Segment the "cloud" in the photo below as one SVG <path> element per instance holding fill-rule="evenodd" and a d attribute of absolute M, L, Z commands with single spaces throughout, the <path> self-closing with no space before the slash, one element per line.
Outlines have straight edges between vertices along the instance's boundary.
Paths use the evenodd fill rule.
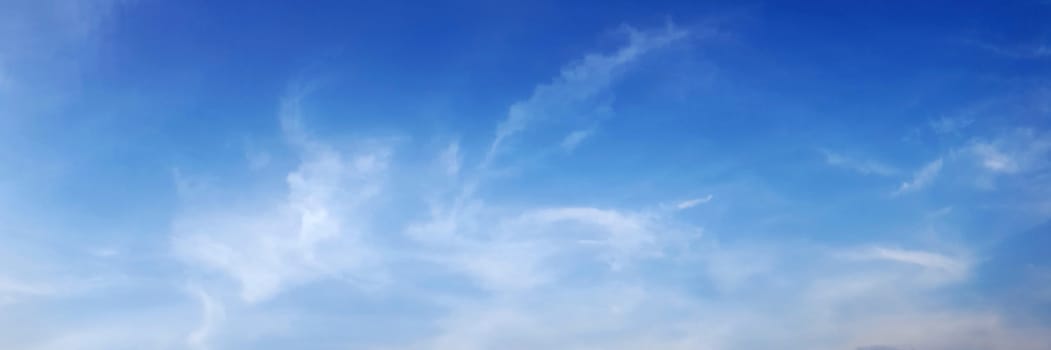
<path fill-rule="evenodd" d="M 438 162 L 447 175 L 452 176 L 459 174 L 462 161 L 462 157 L 460 153 L 460 147 L 459 142 L 452 142 L 447 146 L 439 156 Z"/>
<path fill-rule="evenodd" d="M 952 280 L 957 280 L 966 276 L 969 270 L 971 263 L 958 258 L 954 258 L 940 254 L 931 252 L 884 247 L 871 247 L 855 254 L 855 258 L 866 259 L 881 260 L 913 265 L 942 274 Z"/>
<path fill-rule="evenodd" d="M 675 205 L 676 209 L 681 210 L 688 209 L 696 206 L 700 204 L 707 203 L 713 199 L 713 195 L 709 194 L 708 196 L 682 201 Z"/>
<path fill-rule="evenodd" d="M 927 187 L 933 182 L 940 172 L 944 163 L 941 158 L 939 158 L 927 164 L 914 174 L 911 180 L 902 183 L 892 194 L 895 195 L 899 195 L 917 191 Z"/>
<path fill-rule="evenodd" d="M 194 287 L 189 290 L 198 300 L 201 305 L 201 322 L 198 328 L 194 330 L 188 335 L 187 340 L 188 345 L 192 348 L 205 350 L 210 348 L 208 345 L 208 338 L 215 332 L 214 328 L 221 322 L 224 317 L 225 312 L 221 303 L 199 287 Z"/>
<path fill-rule="evenodd" d="M 852 170 L 864 175 L 871 175 L 890 176 L 898 174 L 900 172 L 893 167 L 876 161 L 868 160 L 859 160 L 826 150 L 821 150 L 825 157 L 826 164 Z"/>
<path fill-rule="evenodd" d="M 589 54 L 582 59 L 564 67 L 559 75 L 552 82 L 537 86 L 529 98 L 511 105 L 506 118 L 498 124 L 495 134 L 483 161 L 483 166 L 490 163 L 500 152 L 509 138 L 524 130 L 534 123 L 551 118 L 564 118 L 574 114 L 587 113 L 587 106 L 603 93 L 608 91 L 629 66 L 644 55 L 687 37 L 689 33 L 670 25 L 662 30 L 651 32 L 640 31 L 630 27 L 624 27 L 628 37 L 628 44 L 609 54 Z"/>
<path fill-rule="evenodd" d="M 939 134 L 954 134 L 962 131 L 973 123 L 975 119 L 962 117 L 952 118 L 944 116 L 938 119 L 930 121 L 929 124 L 932 130 Z"/>
<path fill-rule="evenodd" d="M 594 133 L 594 129 L 583 129 L 574 131 L 566 136 L 561 143 L 561 146 L 565 151 L 570 152 L 574 150 L 578 145 L 588 138 Z"/>
<path fill-rule="evenodd" d="M 438 334 L 407 346 L 412 349 L 480 349 L 495 348 L 522 349 L 556 347 L 575 349 L 764 349 L 783 344 L 812 349 L 849 349 L 877 347 L 951 349 L 970 344 L 987 344 L 980 349 L 1013 348 L 1042 349 L 1039 344 L 1051 338 L 1032 329 L 1008 325 L 995 314 L 977 310 L 930 307 L 944 284 L 931 285 L 908 269 L 862 265 L 866 261 L 883 261 L 942 271 L 958 260 L 930 252 L 885 248 L 857 249 L 866 258 L 841 261 L 834 251 L 777 248 L 762 252 L 739 246 L 722 246 L 703 255 L 720 252 L 737 256 L 723 268 L 748 262 L 757 253 L 772 258 L 751 274 L 734 280 L 734 285 L 719 294 L 696 293 L 680 285 L 665 283 L 658 279 L 615 277 L 579 284 L 562 282 L 558 288 L 535 290 L 529 293 L 501 293 L 494 297 L 464 299 L 452 305 L 449 313 L 437 320 Z M 709 263 L 668 257 L 657 261 L 664 269 L 685 268 Z M 690 283 L 698 288 L 718 275 L 706 276 L 703 271 Z M 796 324 L 790 329 L 778 332 L 777 324 Z M 813 274 L 799 274 L 799 269 L 813 269 Z"/>
<path fill-rule="evenodd" d="M 974 144 L 971 149 L 975 156 L 978 157 L 981 166 L 993 172 L 1013 173 L 1018 171 L 1019 167 L 1014 158 L 1005 154 L 995 145 L 988 143 L 983 143 L 979 142 Z"/>
<path fill-rule="evenodd" d="M 617 211 L 585 207 L 563 207 L 542 209 L 526 213 L 516 220 L 541 227 L 537 229 L 555 231 L 555 227 L 562 227 L 564 232 L 560 235 L 572 237 L 569 233 L 573 232 L 566 225 L 571 223 L 582 224 L 576 233 L 579 235 L 576 243 L 599 246 L 604 250 L 600 252 L 612 269 L 618 269 L 632 259 L 649 255 L 660 255 L 660 248 L 657 236 L 660 223 L 652 214 L 638 213 L 625 213 Z M 594 233 L 589 228 L 597 229 Z M 673 232 L 664 232 L 665 235 Z"/>
<path fill-rule="evenodd" d="M 662 255 L 663 247 L 656 236 L 661 230 L 659 220 L 651 214 L 619 211 L 587 207 L 558 207 L 527 210 L 517 215 L 500 215 L 491 209 L 471 210 L 453 218 L 442 215 L 433 216 L 428 220 L 410 225 L 405 234 L 427 248 L 419 254 L 426 260 L 468 278 L 477 286 L 493 292 L 504 292 L 528 290 L 557 283 L 566 277 L 567 266 L 560 264 L 574 264 L 577 268 L 619 270 L 640 259 L 650 258 Z M 680 233 L 668 231 L 663 233 L 667 239 Z"/>
<path fill-rule="evenodd" d="M 178 255 L 189 263 L 202 266 L 228 275 L 240 283 L 242 299 L 251 302 L 264 301 L 291 285 L 305 283 L 334 271 L 344 271 L 365 263 L 371 253 L 357 242 L 364 234 L 368 200 L 381 193 L 389 152 L 385 147 L 366 147 L 350 154 L 343 154 L 307 136 L 298 119 L 299 96 L 283 101 L 282 114 L 286 136 L 299 151 L 300 165 L 285 177 L 286 193 L 283 198 L 261 205 L 249 204 L 242 208 L 224 202 L 222 208 L 186 208 L 187 214 L 175 219 L 173 244 Z M 327 256 L 320 250 L 324 246 L 338 246 L 344 249 L 337 258 Z"/>
<path fill-rule="evenodd" d="M 1002 134 L 990 139 L 978 139 L 973 141 L 965 148 L 965 152 L 973 156 L 980 167 L 992 173 L 1007 174 L 1013 174 L 1045 168 L 1048 164 L 1048 160 L 1051 155 L 1051 137 L 1028 128 L 1020 128 Z"/>

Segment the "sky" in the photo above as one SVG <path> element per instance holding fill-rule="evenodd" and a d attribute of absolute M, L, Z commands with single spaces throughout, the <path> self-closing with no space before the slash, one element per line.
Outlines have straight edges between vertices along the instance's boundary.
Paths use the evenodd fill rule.
<path fill-rule="evenodd" d="M 0 0 L 0 349 L 603 349 L 1051 350 L 1051 3 L 1044 1 L 411 1 Z"/>

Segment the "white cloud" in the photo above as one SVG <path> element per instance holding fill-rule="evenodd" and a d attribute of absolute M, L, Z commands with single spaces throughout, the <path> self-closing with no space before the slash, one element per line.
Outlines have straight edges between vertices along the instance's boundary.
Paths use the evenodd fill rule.
<path fill-rule="evenodd" d="M 964 149 L 975 158 L 982 168 L 994 173 L 1011 174 L 1041 169 L 1047 166 L 1051 157 L 1051 137 L 1033 130 L 1022 128 L 1003 133 L 991 139 L 981 139 L 975 140 Z"/>
<path fill-rule="evenodd" d="M 676 204 L 676 209 L 683 210 L 694 207 L 700 204 L 707 203 L 713 199 L 713 195 L 710 194 L 706 196 L 683 201 Z"/>
<path fill-rule="evenodd" d="M 591 54 L 578 61 L 563 68 L 559 76 L 550 83 L 538 86 L 534 90 L 532 96 L 526 100 L 517 102 L 510 106 L 507 117 L 497 126 L 496 133 L 483 161 L 483 165 L 490 163 L 501 151 L 507 139 L 525 129 L 535 122 L 551 118 L 566 117 L 566 114 L 580 113 L 581 104 L 587 105 L 610 88 L 628 66 L 647 53 L 666 46 L 687 36 L 687 32 L 670 25 L 663 30 L 655 32 L 642 32 L 629 27 L 625 29 L 628 34 L 628 44 L 611 54 Z"/>
<path fill-rule="evenodd" d="M 552 231 L 563 239 L 577 237 L 575 242 L 602 247 L 600 253 L 612 269 L 619 269 L 633 259 L 660 254 L 661 249 L 657 235 L 660 229 L 656 217 L 642 213 L 624 213 L 616 211 L 584 207 L 557 208 L 541 209 L 524 214 L 518 220 L 528 222 L 528 225 L 538 225 L 540 229 Z M 591 232 L 587 226 L 574 230 L 564 223 L 575 223 L 597 228 L 597 232 Z M 669 235 L 674 232 L 664 232 Z"/>
<path fill-rule="evenodd" d="M 438 160 L 442 168 L 448 176 L 453 176 L 458 175 L 461 167 L 462 157 L 460 153 L 460 149 L 459 142 L 452 142 L 447 146 L 439 156 Z"/>
<path fill-rule="evenodd" d="M 502 215 L 492 210 L 467 210 L 456 216 L 436 215 L 427 220 L 409 226 L 406 235 L 425 245 L 426 251 L 421 253 L 427 260 L 464 275 L 477 285 L 490 291 L 503 292 L 527 290 L 562 281 L 567 271 L 560 264 L 570 263 L 617 271 L 636 260 L 661 255 L 663 251 L 656 233 L 662 230 L 656 217 L 642 213 L 630 213 L 586 207 L 560 207 L 529 210 L 517 215 Z M 678 233 L 668 229 L 664 234 L 670 238 Z"/>
<path fill-rule="evenodd" d="M 592 135 L 595 129 L 584 129 L 582 130 L 577 130 L 572 132 L 565 137 L 561 143 L 561 146 L 565 151 L 570 152 L 574 150 L 577 146 Z"/>
<path fill-rule="evenodd" d="M 208 342 L 209 338 L 215 331 L 214 329 L 222 322 L 225 312 L 222 304 L 205 291 L 199 287 L 194 287 L 189 290 L 198 300 L 201 306 L 201 324 L 187 336 L 187 342 L 191 348 L 205 350 L 209 349 Z"/>
<path fill-rule="evenodd" d="M 987 143 L 977 143 L 972 146 L 971 150 L 979 159 L 982 167 L 994 172 L 1013 173 L 1018 171 L 1019 167 L 1015 160 L 998 149 L 995 145 Z"/>
<path fill-rule="evenodd" d="M 969 270 L 971 263 L 963 259 L 955 258 L 940 254 L 931 252 L 885 247 L 871 247 L 871 248 L 860 251 L 855 254 L 856 258 L 881 260 L 914 265 L 933 272 L 939 273 L 950 280 L 957 280 L 966 276 Z"/>
<path fill-rule="evenodd" d="M 222 208 L 186 208 L 188 214 L 177 218 L 174 227 L 174 245 L 176 251 L 185 261 L 227 274 L 241 284 L 241 295 L 246 301 L 257 302 L 270 298 L 290 285 L 304 283 L 334 271 L 352 270 L 370 258 L 369 250 L 357 243 L 364 234 L 368 200 L 378 195 L 383 185 L 389 152 L 384 148 L 366 148 L 349 155 L 340 153 L 324 144 L 309 138 L 301 128 L 298 119 L 298 97 L 284 101 L 282 117 L 288 138 L 300 151 L 301 165 L 286 176 L 287 195 L 264 205 L 247 204 L 240 209 L 236 203 L 224 203 Z M 324 255 L 320 248 L 335 246 L 350 250 L 339 252 L 338 258 Z"/>
<path fill-rule="evenodd" d="M 939 158 L 927 164 L 914 174 L 911 180 L 902 183 L 892 194 L 897 195 L 918 191 L 930 185 L 935 179 L 941 171 L 943 164 L 943 160 Z"/>
<path fill-rule="evenodd" d="M 873 160 L 860 160 L 852 158 L 836 153 L 830 151 L 822 150 L 827 164 L 838 167 L 849 169 L 865 175 L 874 174 L 872 175 L 889 176 L 895 175 L 900 172 L 893 167 Z"/>

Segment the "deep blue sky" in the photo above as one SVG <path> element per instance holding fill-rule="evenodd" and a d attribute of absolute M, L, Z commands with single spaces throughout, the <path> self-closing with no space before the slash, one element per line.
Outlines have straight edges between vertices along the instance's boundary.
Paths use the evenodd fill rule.
<path fill-rule="evenodd" d="M 1051 261 L 1046 253 L 1051 227 L 1051 3 L 1044 1 L 764 1 L 446 2 L 348 1 L 277 2 L 130 0 L 38 1 L 0 0 L 0 347 L 24 349 L 733 349 L 1051 349 Z"/>

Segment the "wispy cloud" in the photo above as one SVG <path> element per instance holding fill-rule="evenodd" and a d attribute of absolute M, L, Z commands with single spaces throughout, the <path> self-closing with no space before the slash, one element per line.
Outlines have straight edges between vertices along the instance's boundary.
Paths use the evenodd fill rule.
<path fill-rule="evenodd" d="M 1019 166 L 1014 158 L 1001 151 L 998 146 L 990 143 L 978 142 L 971 147 L 971 150 L 978 159 L 982 167 L 994 172 L 1012 173 L 1019 171 Z"/>
<path fill-rule="evenodd" d="M 283 101 L 282 114 L 286 135 L 300 153 L 301 164 L 286 176 L 287 192 L 284 197 L 263 205 L 248 204 L 239 209 L 227 202 L 222 210 L 187 207 L 188 214 L 178 218 L 175 224 L 174 244 L 177 252 L 185 260 L 229 275 L 240 283 L 242 297 L 249 302 L 262 301 L 282 291 L 287 285 L 304 283 L 335 270 L 347 270 L 367 260 L 371 253 L 362 246 L 354 245 L 364 234 L 368 201 L 378 195 L 382 187 L 389 153 L 383 146 L 371 146 L 350 154 L 344 154 L 310 138 L 302 128 L 298 113 L 299 95 Z M 339 253 L 337 258 L 327 256 L 318 249 L 323 245 L 328 246 L 338 245 L 347 250 Z"/>
<path fill-rule="evenodd" d="M 973 156 L 981 168 L 994 173 L 1011 174 L 1039 169 L 1047 166 L 1051 161 L 1047 161 L 1051 155 L 1051 137 L 1027 128 L 1008 131 L 990 139 L 976 139 L 965 147 L 965 152 Z"/>
<path fill-rule="evenodd" d="M 929 123 L 930 128 L 935 132 L 939 134 L 954 134 L 962 131 L 974 123 L 974 119 L 965 117 L 951 117 L 943 116 L 940 118 L 932 120 Z"/>
<path fill-rule="evenodd" d="M 585 140 L 591 136 L 594 132 L 594 129 L 584 129 L 582 130 L 577 130 L 572 132 L 565 137 L 561 143 L 561 146 L 565 151 L 570 152 L 572 151 Z"/>
<path fill-rule="evenodd" d="M 943 160 L 939 158 L 930 162 L 917 171 L 910 180 L 902 183 L 892 194 L 897 195 L 918 191 L 931 185 L 941 171 L 943 164 Z"/>
<path fill-rule="evenodd" d="M 931 252 L 878 246 L 862 250 L 857 252 L 854 256 L 863 259 L 869 259 L 882 260 L 914 265 L 925 269 L 942 273 L 947 277 L 954 280 L 964 277 L 968 271 L 971 263 L 963 259 L 950 257 L 942 254 Z"/>
<path fill-rule="evenodd" d="M 484 158 L 483 165 L 490 163 L 503 149 L 508 139 L 536 122 L 553 118 L 565 118 L 573 114 L 587 113 L 588 105 L 609 89 L 631 64 L 647 53 L 688 37 L 688 32 L 669 24 L 665 29 L 651 32 L 640 31 L 630 27 L 623 28 L 628 36 L 628 44 L 609 54 L 590 54 L 578 61 L 564 67 L 559 76 L 549 83 L 537 86 L 529 98 L 511 105 L 506 118 L 498 124 L 494 137 Z"/>
<path fill-rule="evenodd" d="M 199 327 L 191 332 L 186 339 L 191 348 L 205 350 L 212 348 L 208 344 L 209 337 L 215 332 L 214 328 L 220 323 L 224 317 L 225 312 L 222 304 L 201 288 L 197 286 L 190 288 L 190 292 L 197 298 L 201 306 L 201 319 Z"/>
<path fill-rule="evenodd" d="M 713 199 L 713 195 L 710 194 L 704 197 L 691 199 L 680 202 L 676 205 L 676 209 L 681 210 L 688 209 L 696 206 L 700 204 L 707 203 Z"/>
<path fill-rule="evenodd" d="M 445 148 L 439 156 L 438 162 L 447 175 L 454 176 L 460 173 L 462 159 L 459 142 L 452 142 Z"/>
<path fill-rule="evenodd" d="M 870 175 L 890 176 L 900 173 L 897 169 L 893 167 L 877 161 L 869 160 L 861 160 L 853 158 L 834 152 L 825 150 L 821 150 L 827 164 L 833 166 L 849 169 L 865 175 Z"/>

